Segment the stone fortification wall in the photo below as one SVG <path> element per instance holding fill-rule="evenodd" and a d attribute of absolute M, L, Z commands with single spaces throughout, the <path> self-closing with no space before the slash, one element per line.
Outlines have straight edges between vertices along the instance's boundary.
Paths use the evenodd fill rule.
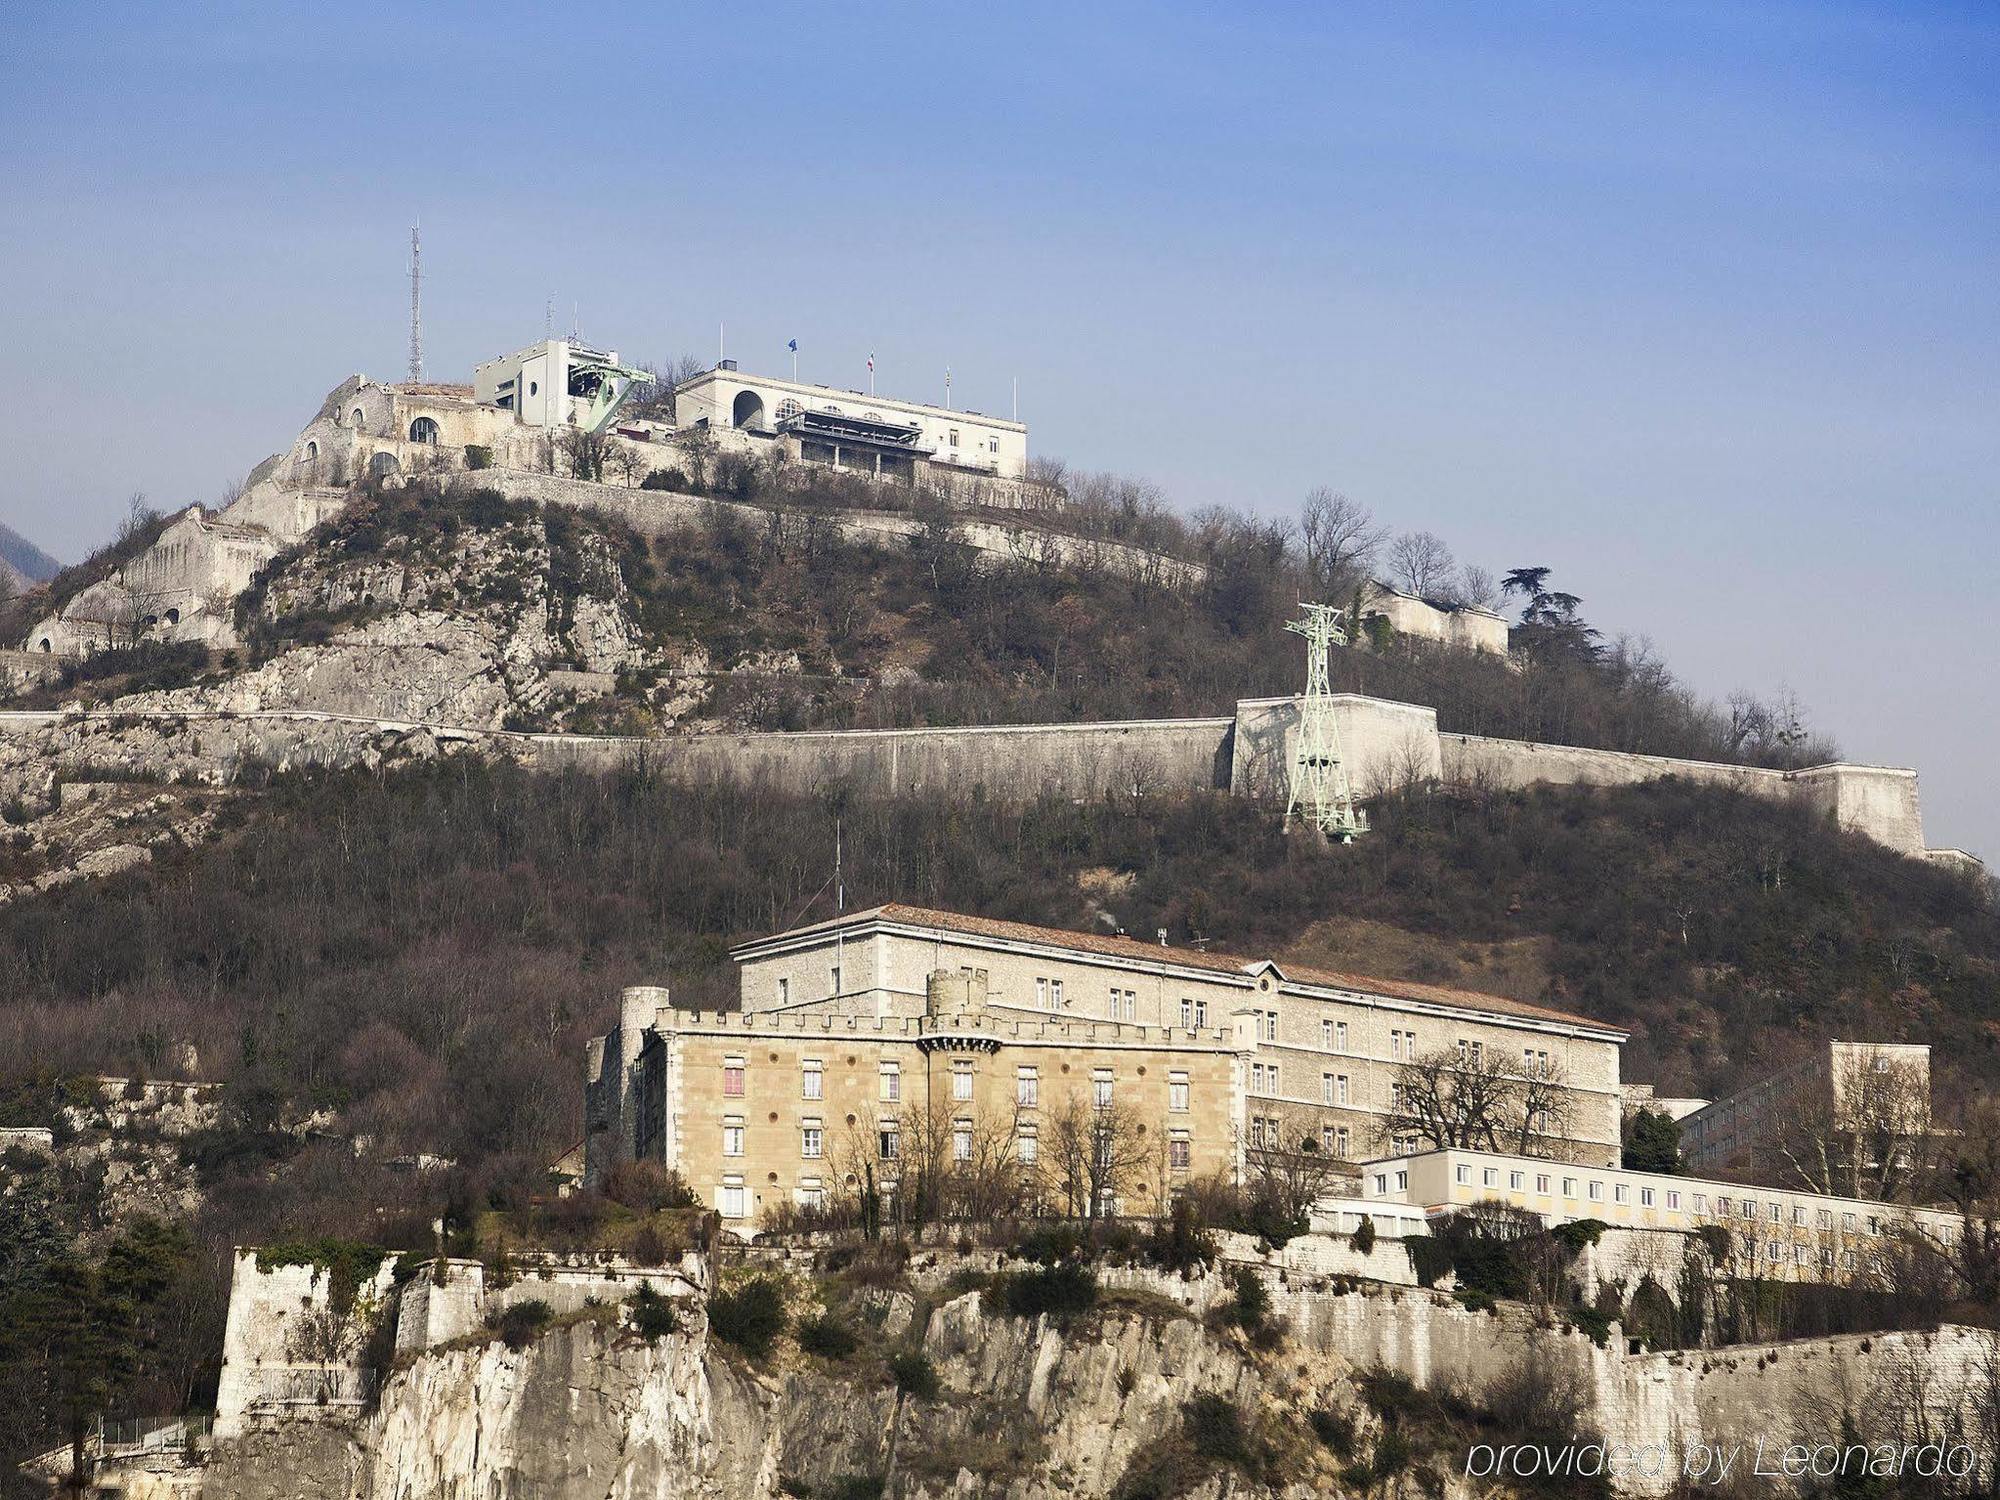
<path fill-rule="evenodd" d="M 1352 787 L 1359 797 L 1405 785 L 1439 781 L 1443 777 L 1435 709 L 1350 694 L 1339 694 L 1333 698 L 1334 718 Z M 1238 701 L 1236 712 L 1229 785 L 1237 794 L 1275 800 L 1287 798 L 1296 746 L 1301 700 L 1296 696 Z"/>
<path fill-rule="evenodd" d="M 527 1255 L 517 1259 L 512 1279 L 496 1283 L 481 1261 L 447 1258 L 427 1263 L 403 1286 L 397 1308 L 395 1347 L 398 1355 L 428 1349 L 481 1332 L 487 1320 L 520 1303 L 540 1302 L 558 1317 L 579 1313 L 592 1304 L 623 1301 L 645 1286 L 666 1297 L 695 1297 L 708 1286 L 708 1271 L 698 1256 L 688 1255 L 673 1267 L 638 1268 L 621 1257 Z"/>
<path fill-rule="evenodd" d="M 370 1279 L 355 1290 L 351 1309 L 335 1309 L 331 1274 L 325 1267 L 309 1264 L 259 1266 L 256 1249 L 236 1251 L 226 1323 L 214 1429 L 218 1438 L 237 1436 L 259 1420 L 353 1415 L 366 1399 L 363 1359 L 367 1331 L 393 1306 L 394 1257 L 386 1258 Z M 338 1311 L 347 1331 L 337 1338 L 305 1332 L 306 1325 Z"/>
<path fill-rule="evenodd" d="M 135 774 L 221 784 L 246 767 L 373 765 L 476 747 L 546 767 L 602 770 L 645 764 L 668 774 L 805 794 L 842 783 L 873 795 L 937 792 L 1014 801 L 1047 795 L 1081 798 L 1221 789 L 1274 802 L 1285 799 L 1296 738 L 1299 699 L 1241 700 L 1233 718 L 877 730 L 701 734 L 652 738 L 531 734 L 289 709 L 237 713 L 197 710 L 0 712 L 0 769 L 7 741 L 41 736 L 40 762 L 69 774 Z M 1778 800 L 1798 800 L 1898 853 L 1980 868 L 1973 856 L 1925 849 L 1914 771 L 1840 764 L 1791 772 L 1437 732 L 1434 709 L 1353 695 L 1338 695 L 1333 707 L 1357 796 L 1437 781 L 1514 788 L 1543 784 L 1624 785 L 1671 776 Z"/>
<path fill-rule="evenodd" d="M 1231 720 L 1221 718 L 1090 724 L 985 726 L 960 728 L 695 735 L 640 741 L 563 736 L 533 736 L 535 755 L 544 766 L 629 764 L 635 756 L 675 774 L 761 785 L 781 792 L 808 792 L 840 782 L 870 794 L 944 793 L 1018 801 L 1044 794 L 1081 798 L 1228 787 Z"/>
<path fill-rule="evenodd" d="M 760 530 L 770 523 L 771 511 L 743 502 L 709 499 L 673 491 L 641 489 L 583 481 L 549 474 L 499 466 L 463 476 L 461 483 L 496 490 L 511 499 L 601 511 L 650 536 L 698 522 L 716 513 L 729 514 Z M 1197 582 L 1206 572 L 1202 567 L 1115 542 L 1093 540 L 976 517 L 962 516 L 955 522 L 958 540 L 985 558 L 1091 569 L 1175 585 Z M 921 531 L 923 522 L 907 512 L 850 510 L 831 513 L 831 518 L 844 537 L 861 544 L 902 547 Z"/>

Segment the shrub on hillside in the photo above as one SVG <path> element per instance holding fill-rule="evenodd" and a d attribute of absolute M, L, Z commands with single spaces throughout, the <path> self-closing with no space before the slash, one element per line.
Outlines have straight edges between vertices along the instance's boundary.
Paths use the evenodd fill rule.
<path fill-rule="evenodd" d="M 1003 1311 L 1014 1316 L 1026 1318 L 1045 1316 L 1060 1321 L 1088 1312 L 1097 1303 L 1098 1287 L 1096 1273 L 1087 1266 L 1073 1261 L 1011 1274 L 999 1280 L 999 1305 Z"/>
<path fill-rule="evenodd" d="M 732 1289 L 711 1294 L 708 1305 L 710 1334 L 741 1349 L 752 1359 L 761 1360 L 768 1356 L 776 1340 L 785 1330 L 787 1319 L 782 1285 L 774 1279 L 760 1276 L 746 1281 Z"/>

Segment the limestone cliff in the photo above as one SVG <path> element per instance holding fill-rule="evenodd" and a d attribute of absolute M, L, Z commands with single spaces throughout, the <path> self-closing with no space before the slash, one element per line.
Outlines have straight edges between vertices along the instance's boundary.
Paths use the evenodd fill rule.
<path fill-rule="evenodd" d="M 866 1495 L 1042 1500 L 1115 1494 L 1136 1457 L 1174 1438 L 1191 1398 L 1217 1395 L 1284 1449 L 1278 1485 L 1221 1464 L 1191 1477 L 1191 1496 L 1297 1497 L 1338 1491 L 1337 1460 L 1308 1430 L 1307 1414 L 1356 1400 L 1344 1360 L 1251 1351 L 1179 1312 L 1109 1311 L 1069 1326 L 991 1314 L 974 1291 L 924 1314 L 919 1344 L 939 1379 L 931 1398 L 900 1391 L 877 1361 L 778 1357 L 761 1369 L 696 1329 L 649 1341 L 590 1317 L 545 1331 L 524 1349 L 478 1341 L 425 1354 L 388 1378 L 375 1415 L 351 1427 L 290 1425 L 251 1433 L 219 1450 L 203 1491 L 212 1500 L 527 1500 L 601 1500 Z"/>

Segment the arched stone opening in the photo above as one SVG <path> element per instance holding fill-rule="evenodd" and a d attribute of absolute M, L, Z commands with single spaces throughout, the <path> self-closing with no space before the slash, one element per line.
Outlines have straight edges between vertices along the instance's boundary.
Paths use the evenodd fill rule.
<path fill-rule="evenodd" d="M 304 455 L 305 461 L 309 464 L 316 464 L 319 457 L 319 446 L 315 440 L 309 440 L 306 445 Z"/>
<path fill-rule="evenodd" d="M 761 396 L 753 390 L 742 390 L 735 397 L 732 408 L 732 424 L 739 428 L 761 428 L 764 422 L 765 408 Z"/>
<path fill-rule="evenodd" d="M 52 654 L 52 644 L 51 639 L 47 637 L 43 637 L 39 643 L 39 650 L 45 654 Z"/>
<path fill-rule="evenodd" d="M 174 625 L 180 624 L 181 616 L 180 611 L 176 606 L 165 611 L 164 617 L 167 623 Z"/>
<path fill-rule="evenodd" d="M 400 470 L 400 462 L 394 454 L 384 451 L 378 451 L 369 460 L 369 472 L 372 477 L 383 478 L 397 474 Z"/>
<path fill-rule="evenodd" d="M 416 443 L 437 444 L 440 436 L 439 427 L 435 420 L 427 416 L 420 416 L 411 423 L 409 429 L 409 440 Z"/>
<path fill-rule="evenodd" d="M 359 433 L 365 433 L 367 429 L 363 410 L 358 406 L 351 411 L 351 420 L 353 428 Z"/>

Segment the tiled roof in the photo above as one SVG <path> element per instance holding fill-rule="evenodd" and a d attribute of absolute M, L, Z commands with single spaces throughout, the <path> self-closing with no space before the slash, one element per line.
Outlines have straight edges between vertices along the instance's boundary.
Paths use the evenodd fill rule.
<path fill-rule="evenodd" d="M 1127 937 L 1068 930 L 896 903 L 888 903 L 775 934 L 739 947 L 738 952 L 766 942 L 880 922 L 921 927 L 995 940 L 1044 944 L 1136 963 L 1163 963 L 1222 974 L 1245 975 L 1264 962 L 1273 962 L 1287 981 L 1312 986 L 1350 990 L 1425 1003 L 1624 1033 L 1623 1029 L 1589 1017 L 1503 997 L 1444 986 L 1305 967 L 1277 961 L 1147 943 Z"/>

